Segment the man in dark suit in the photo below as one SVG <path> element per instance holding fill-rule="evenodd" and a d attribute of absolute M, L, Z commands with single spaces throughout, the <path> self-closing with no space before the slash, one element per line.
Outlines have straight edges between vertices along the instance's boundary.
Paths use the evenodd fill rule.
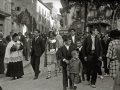
<path fill-rule="evenodd" d="M 71 45 L 71 40 L 68 36 L 64 36 L 63 41 L 64 39 L 64 44 L 60 49 L 59 53 L 59 57 L 61 60 L 62 71 L 63 77 L 63 90 L 67 90 L 68 84 L 68 80 L 67 69 L 67 65 L 69 61 L 72 57 L 71 56 L 71 52 L 76 49 Z M 71 79 L 69 83 L 70 83 L 70 89 L 72 89 L 72 86 Z"/>
<path fill-rule="evenodd" d="M 71 40 L 71 45 L 74 45 L 76 48 L 77 39 L 78 41 L 78 36 L 76 34 L 75 29 L 71 29 L 69 30 L 70 36 L 69 37 Z"/>
<path fill-rule="evenodd" d="M 24 46 L 24 41 L 25 39 L 24 34 L 23 36 L 21 32 L 19 32 L 18 35 L 19 35 L 19 39 L 23 44 Z"/>
<path fill-rule="evenodd" d="M 6 36 L 6 39 L 8 43 L 12 40 L 12 37 L 14 33 L 12 30 L 10 33 L 10 35 Z"/>
<path fill-rule="evenodd" d="M 82 39 L 81 39 L 77 41 L 77 45 L 76 52 L 77 50 L 79 54 L 79 58 L 81 61 L 83 66 L 82 75 L 82 80 L 85 81 L 85 76 L 84 78 L 85 70 L 85 63 L 82 53 Z"/>
<path fill-rule="evenodd" d="M 89 83 L 90 84 L 91 82 L 91 87 L 96 88 L 95 84 L 97 79 L 97 74 L 98 60 L 102 60 L 102 48 L 99 38 L 96 36 L 98 33 L 97 29 L 92 28 L 90 31 L 91 35 L 87 36 L 83 42 L 83 48 L 81 49 L 83 49 L 82 53 L 83 53 L 84 60 L 86 61 L 87 75 L 87 80 Z"/>
<path fill-rule="evenodd" d="M 45 50 L 44 40 L 43 42 L 42 37 L 41 39 L 39 35 L 40 31 L 39 30 L 35 30 L 34 33 L 34 40 L 33 38 L 32 43 L 31 56 L 31 64 L 33 69 L 35 73 L 35 78 L 33 79 L 37 79 L 40 72 L 39 68 L 40 62 L 40 58 Z"/>

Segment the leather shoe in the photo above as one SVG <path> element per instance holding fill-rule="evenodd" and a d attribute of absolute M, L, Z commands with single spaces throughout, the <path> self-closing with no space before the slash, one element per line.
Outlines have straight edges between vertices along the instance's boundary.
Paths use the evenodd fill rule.
<path fill-rule="evenodd" d="M 38 79 L 38 77 L 34 77 L 34 80 Z"/>
<path fill-rule="evenodd" d="M 16 78 L 14 77 L 10 80 L 16 80 Z"/>
<path fill-rule="evenodd" d="M 17 79 L 23 78 L 22 75 L 21 77 L 17 77 Z"/>

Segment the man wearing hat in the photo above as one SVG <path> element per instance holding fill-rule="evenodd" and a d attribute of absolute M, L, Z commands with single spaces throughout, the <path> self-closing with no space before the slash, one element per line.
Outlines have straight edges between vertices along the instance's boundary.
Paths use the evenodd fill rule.
<path fill-rule="evenodd" d="M 95 84 L 97 79 L 97 74 L 98 60 L 102 60 L 102 47 L 99 39 L 96 35 L 98 34 L 98 30 L 93 28 L 91 28 L 90 32 L 91 34 L 85 38 L 85 40 L 83 42 L 83 46 L 82 50 L 83 48 L 82 54 L 83 52 L 83 56 L 86 64 L 87 74 L 86 72 L 87 76 L 87 80 L 89 83 L 90 85 L 91 83 L 91 87 L 96 88 Z"/>

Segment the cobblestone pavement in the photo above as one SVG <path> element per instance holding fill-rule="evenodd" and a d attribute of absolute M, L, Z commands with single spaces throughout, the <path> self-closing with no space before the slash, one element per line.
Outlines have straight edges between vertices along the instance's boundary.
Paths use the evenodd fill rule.
<path fill-rule="evenodd" d="M 62 75 L 60 72 L 56 78 L 54 75 L 54 73 L 52 73 L 52 78 L 48 80 L 46 80 L 46 77 L 47 73 L 40 74 L 39 78 L 37 80 L 33 80 L 34 76 L 34 75 L 31 65 L 28 65 L 26 69 L 25 67 L 24 73 L 25 71 L 25 74 L 22 79 L 18 79 L 13 81 L 10 80 L 12 79 L 7 77 L 6 79 L 5 75 L 3 78 L 0 78 L 1 85 L 3 89 L 4 90 L 62 90 Z M 111 78 L 107 77 L 105 77 L 104 80 L 100 80 L 99 77 L 96 84 L 97 88 L 94 89 L 89 86 L 86 81 L 79 84 L 78 85 L 78 90 L 112 90 L 113 84 L 113 80 Z"/>

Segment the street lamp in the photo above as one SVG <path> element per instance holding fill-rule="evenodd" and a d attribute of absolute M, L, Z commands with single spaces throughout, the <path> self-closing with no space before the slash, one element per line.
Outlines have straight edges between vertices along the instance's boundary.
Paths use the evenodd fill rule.
<path fill-rule="evenodd" d="M 89 16 L 90 20 L 95 20 L 97 17 L 97 12 L 95 4 L 94 6 L 90 11 L 90 12 Z"/>

